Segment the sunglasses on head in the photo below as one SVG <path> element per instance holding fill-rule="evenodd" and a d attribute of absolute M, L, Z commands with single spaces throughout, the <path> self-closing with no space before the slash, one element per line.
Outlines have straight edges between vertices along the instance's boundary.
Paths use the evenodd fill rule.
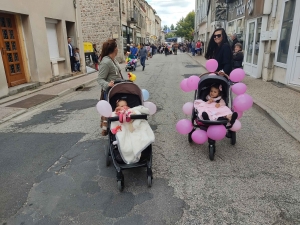
<path fill-rule="evenodd" d="M 221 34 L 216 34 L 218 35 L 213 35 L 213 38 L 219 38 L 223 35 Z"/>

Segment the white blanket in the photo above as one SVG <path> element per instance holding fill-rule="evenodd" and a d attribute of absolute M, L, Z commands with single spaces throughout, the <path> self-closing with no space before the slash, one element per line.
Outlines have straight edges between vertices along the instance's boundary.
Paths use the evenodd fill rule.
<path fill-rule="evenodd" d="M 141 152 L 145 149 L 156 140 L 153 132 L 148 122 L 145 120 L 136 119 L 128 123 L 128 122 L 121 123 L 118 121 L 111 123 L 111 129 L 117 128 L 116 127 L 121 125 L 121 131 L 119 130 L 116 134 L 116 138 L 119 151 L 123 160 L 126 164 L 130 164 L 138 162 L 140 160 Z M 135 114 L 149 114 L 149 109 L 143 106 L 139 106 L 129 109 Z M 117 116 L 116 112 L 112 112 L 112 117 Z"/>

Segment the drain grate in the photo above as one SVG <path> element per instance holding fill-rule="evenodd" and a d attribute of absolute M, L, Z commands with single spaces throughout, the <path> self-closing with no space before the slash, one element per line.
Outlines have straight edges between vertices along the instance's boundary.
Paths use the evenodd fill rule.
<path fill-rule="evenodd" d="M 194 75 L 196 76 L 200 76 L 202 74 L 183 74 L 184 79 L 185 78 L 188 78 Z"/>
<path fill-rule="evenodd" d="M 24 108 L 26 108 L 27 109 L 42 103 L 50 100 L 56 97 L 56 95 L 49 95 L 40 94 L 36 95 L 26 99 L 20 101 L 7 106 L 6 107 Z"/>
<path fill-rule="evenodd" d="M 201 67 L 200 65 L 187 65 L 184 67 L 188 68 Z"/>
<path fill-rule="evenodd" d="M 283 88 L 286 86 L 284 84 L 277 82 L 271 82 L 273 85 L 279 88 Z"/>
<path fill-rule="evenodd" d="M 95 86 L 91 86 L 89 87 L 80 87 L 75 90 L 77 91 L 88 91 Z"/>

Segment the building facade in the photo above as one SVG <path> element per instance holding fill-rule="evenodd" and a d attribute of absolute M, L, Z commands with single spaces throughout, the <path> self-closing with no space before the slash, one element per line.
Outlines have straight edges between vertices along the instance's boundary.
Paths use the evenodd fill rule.
<path fill-rule="evenodd" d="M 300 14 L 296 12 L 300 9 L 300 1 L 294 0 L 229 0 L 225 1 L 215 0 L 195 0 L 196 11 L 195 26 L 195 38 L 203 39 L 207 42 L 213 30 L 219 27 L 223 27 L 226 31 L 229 37 L 235 33 L 242 44 L 244 49 L 244 69 L 247 74 L 255 78 L 261 78 L 266 81 L 274 81 L 289 85 L 300 86 L 300 66 L 300 33 L 299 29 L 300 19 Z"/>
<path fill-rule="evenodd" d="M 80 5 L 81 11 L 80 10 L 81 18 L 82 34 L 83 38 L 83 42 L 89 42 L 97 45 L 97 50 L 101 53 L 102 46 L 105 41 L 109 39 L 116 39 L 118 46 L 118 53 L 117 60 L 121 62 L 124 60 L 123 53 L 122 33 L 121 18 L 122 13 L 125 9 L 122 4 L 120 5 L 118 0 L 78 0 Z"/>
<path fill-rule="evenodd" d="M 10 88 L 18 85 L 35 82 L 40 83 L 46 83 L 59 76 L 64 76 L 71 73 L 70 60 L 67 39 L 69 35 L 72 39 L 72 43 L 74 47 L 78 47 L 82 53 L 83 51 L 81 29 L 81 25 L 76 21 L 80 21 L 80 15 L 76 1 L 70 0 L 63 1 L 57 0 L 50 1 L 40 0 L 32 0 L 25 3 L 18 0 L 2 0 L 0 7 L 0 69 L 0 98 L 9 95 Z"/>

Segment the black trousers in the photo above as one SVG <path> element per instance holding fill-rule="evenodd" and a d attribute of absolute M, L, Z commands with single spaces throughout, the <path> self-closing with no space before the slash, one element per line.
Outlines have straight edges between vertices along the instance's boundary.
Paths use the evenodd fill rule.
<path fill-rule="evenodd" d="M 75 57 L 74 56 L 70 56 L 71 72 L 72 70 L 72 72 L 75 71 Z"/>

